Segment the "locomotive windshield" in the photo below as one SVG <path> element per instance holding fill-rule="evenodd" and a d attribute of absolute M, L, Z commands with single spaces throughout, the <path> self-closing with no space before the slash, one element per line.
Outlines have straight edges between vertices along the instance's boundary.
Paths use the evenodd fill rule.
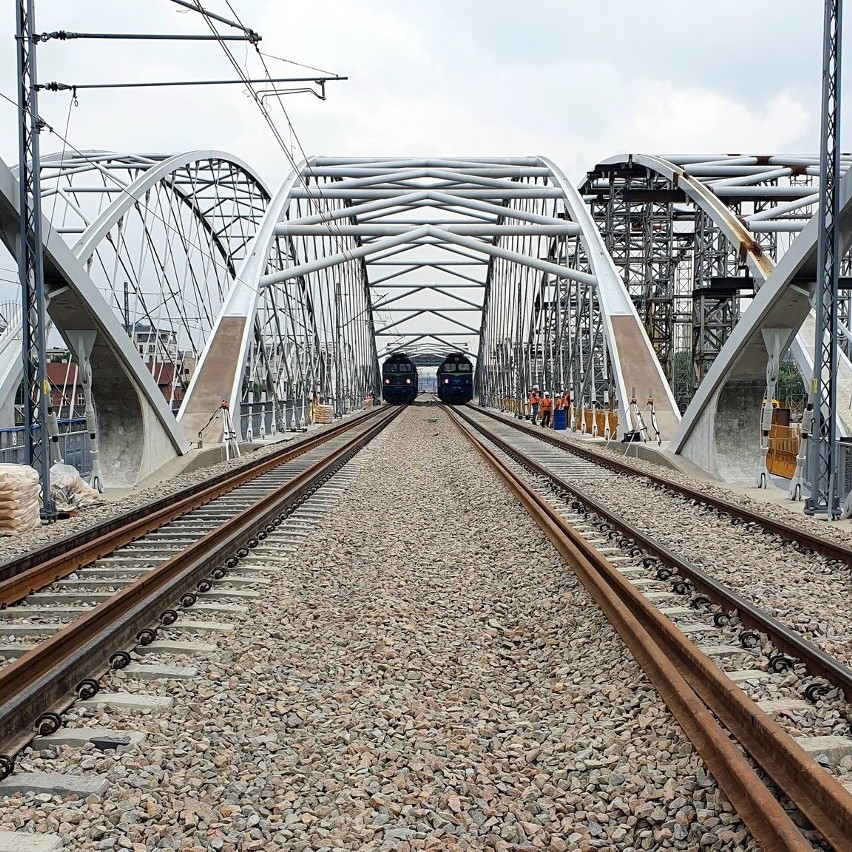
<path fill-rule="evenodd" d="M 391 373 L 411 373 L 414 369 L 413 365 L 409 363 L 394 363 L 390 364 L 387 364 L 385 370 Z"/>

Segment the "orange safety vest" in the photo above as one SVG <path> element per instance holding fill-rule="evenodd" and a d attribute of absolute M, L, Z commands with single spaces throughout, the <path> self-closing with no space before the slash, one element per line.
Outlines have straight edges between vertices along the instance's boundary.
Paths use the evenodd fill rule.
<path fill-rule="evenodd" d="M 555 410 L 561 410 L 563 407 L 563 398 L 559 396 L 558 395 L 555 399 Z"/>
<path fill-rule="evenodd" d="M 530 392 L 529 401 L 531 405 L 539 404 L 539 396 L 538 391 L 534 390 Z"/>
<path fill-rule="evenodd" d="M 545 397 L 542 399 L 541 406 L 542 412 L 547 412 L 551 410 L 553 406 L 553 401 L 551 397 Z"/>

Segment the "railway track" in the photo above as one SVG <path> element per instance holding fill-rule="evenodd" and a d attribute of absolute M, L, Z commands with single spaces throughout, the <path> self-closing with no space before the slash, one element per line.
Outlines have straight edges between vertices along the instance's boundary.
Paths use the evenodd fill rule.
<path fill-rule="evenodd" d="M 326 431 L 295 446 L 98 526 L 0 566 L 0 660 L 7 660 L 0 673 L 0 779 L 14 770 L 14 755 L 36 735 L 53 733 L 61 725 L 60 713 L 79 698 L 92 698 L 99 690 L 98 677 L 110 667 L 121 668 L 130 664 L 129 649 L 154 643 L 159 626 L 174 625 L 196 606 L 211 612 L 222 606 L 214 584 L 218 581 L 244 586 L 258 580 L 248 567 L 229 577 L 241 557 L 264 552 L 264 542 L 309 496 L 402 411 L 385 407 Z"/>
<path fill-rule="evenodd" d="M 852 794 L 814 759 L 828 745 L 819 738 L 794 738 L 772 716 L 782 705 L 754 700 L 744 692 L 771 672 L 803 674 L 802 669 L 819 678 L 805 690 L 810 701 L 817 701 L 829 684 L 852 697 L 852 672 L 847 667 L 638 528 L 626 522 L 599 497 L 614 477 L 613 467 L 587 451 L 577 452 L 559 442 L 558 449 L 528 431 L 474 408 L 452 413 L 461 429 L 511 489 L 571 565 L 643 667 L 756 838 L 770 849 L 801 850 L 813 848 L 754 767 L 760 768 L 835 850 L 847 850 L 852 836 Z M 847 549 L 767 518 L 766 532 L 839 560 Z M 775 647 L 766 671 L 752 669 L 724 672 L 718 659 L 754 659 L 750 648 L 764 640 L 758 631 Z M 725 630 L 730 633 L 739 629 L 740 646 L 707 646 L 707 635 Z M 713 500 L 714 510 L 737 514 L 740 507 Z M 741 522 L 756 525 L 763 519 L 754 512 L 743 512 Z M 711 625 L 701 625 L 701 613 L 714 618 Z M 746 761 L 732 739 L 754 760 Z M 674 485 L 659 478 L 654 488 Z M 709 503 L 695 491 L 688 498 Z M 691 637 L 703 642 L 705 651 Z"/>

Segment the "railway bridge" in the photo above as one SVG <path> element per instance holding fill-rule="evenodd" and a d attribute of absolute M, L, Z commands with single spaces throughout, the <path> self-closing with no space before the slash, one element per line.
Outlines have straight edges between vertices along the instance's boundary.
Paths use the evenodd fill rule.
<path fill-rule="evenodd" d="M 41 165 L 50 339 L 68 350 L 79 372 L 68 367 L 58 415 L 74 417 L 77 379 L 90 373 L 100 441 L 99 478 L 105 485 L 134 485 L 175 458 L 226 439 L 259 440 L 306 424 L 316 403 L 331 405 L 336 416 L 360 408 L 366 396 L 379 394 L 379 361 L 397 351 L 434 357 L 461 348 L 475 359 L 478 400 L 483 406 L 521 411 L 532 384 L 572 393 L 572 428 L 604 438 L 641 437 L 725 480 L 743 480 L 765 472 L 759 425 L 764 400 L 773 398 L 780 363 L 788 356 L 803 377 L 812 372 L 818 160 L 761 156 L 614 156 L 593 165 L 579 188 L 545 157 L 487 158 L 308 158 L 279 187 L 269 188 L 247 163 L 219 151 L 195 151 L 173 156 L 94 151 L 46 157 Z M 10 308 L 0 340 L 0 407 L 6 428 L 14 427 L 15 396 L 20 385 L 20 315 Z M 0 233 L 14 254 L 18 199 L 15 170 L 0 164 Z M 840 399 L 852 398 L 849 289 L 842 297 Z M 841 185 L 844 246 L 850 235 L 850 180 Z M 839 434 L 852 431 L 848 406 L 840 405 Z"/>

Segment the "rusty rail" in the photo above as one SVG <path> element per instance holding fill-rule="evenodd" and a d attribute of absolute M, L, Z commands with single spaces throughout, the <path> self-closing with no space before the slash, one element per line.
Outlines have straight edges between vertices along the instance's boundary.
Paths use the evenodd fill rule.
<path fill-rule="evenodd" d="M 836 850 L 847 850 L 852 831 L 852 796 L 767 715 L 597 551 L 555 511 L 553 507 L 512 472 L 454 411 L 454 421 L 518 498 L 567 561 L 624 640 L 666 702 L 750 831 L 766 849 L 809 850 L 813 848 L 716 720 L 714 714 Z"/>
<path fill-rule="evenodd" d="M 82 532 L 50 543 L 32 552 L 0 564 L 0 607 L 15 603 L 34 591 L 68 575 L 79 568 L 115 550 L 267 472 L 317 447 L 370 418 L 377 418 L 385 409 L 377 408 L 367 415 L 335 426 L 292 447 L 282 449 L 265 457 L 261 461 L 224 472 L 208 480 L 105 521 Z"/>
<path fill-rule="evenodd" d="M 137 644 L 140 631 L 147 629 L 167 610 L 179 608 L 177 602 L 184 593 L 216 569 L 241 545 L 281 522 L 282 511 L 329 476 L 401 412 L 401 408 L 381 410 L 383 416 L 349 422 L 347 430 L 365 426 L 344 444 L 297 476 L 282 488 L 263 498 L 207 534 L 183 551 L 141 577 L 109 599 L 67 625 L 44 642 L 0 671 L 0 752 L 0 773 L 11 764 L 11 757 L 33 737 L 33 725 L 46 713 L 59 712 L 73 702 L 75 689 L 84 679 L 96 677 L 108 668 L 110 657 L 119 649 Z"/>
<path fill-rule="evenodd" d="M 663 476 L 638 469 L 627 462 L 601 455 L 583 447 L 568 443 L 541 429 L 534 430 L 515 420 L 502 417 L 487 409 L 475 407 L 476 411 L 488 417 L 609 469 L 635 477 L 642 477 L 659 486 L 728 514 L 745 522 L 758 524 L 771 533 L 815 551 L 828 558 L 840 560 L 852 569 L 852 547 L 827 539 L 751 510 L 732 502 L 689 487 Z"/>
<path fill-rule="evenodd" d="M 639 529 L 607 509 L 605 505 L 576 485 L 557 476 L 531 459 L 523 457 L 523 463 L 538 476 L 547 479 L 559 488 L 572 494 L 584 505 L 603 518 L 613 527 L 654 555 L 660 562 L 690 580 L 696 590 L 724 609 L 735 611 L 744 625 L 765 632 L 780 651 L 788 653 L 803 663 L 811 674 L 820 677 L 842 690 L 847 700 L 852 701 L 852 670 L 787 626 L 754 604 Z M 488 434 L 488 438 L 503 451 L 520 459 L 521 455 L 518 450 L 495 435 Z M 590 461 L 608 466 L 592 453 Z M 480 427 L 460 412 L 463 417 L 475 427 Z M 556 441 L 555 446 L 563 448 L 564 444 Z M 732 512 L 738 508 L 735 504 L 730 504 Z M 532 437 L 539 437 L 539 432 L 532 432 Z"/>

